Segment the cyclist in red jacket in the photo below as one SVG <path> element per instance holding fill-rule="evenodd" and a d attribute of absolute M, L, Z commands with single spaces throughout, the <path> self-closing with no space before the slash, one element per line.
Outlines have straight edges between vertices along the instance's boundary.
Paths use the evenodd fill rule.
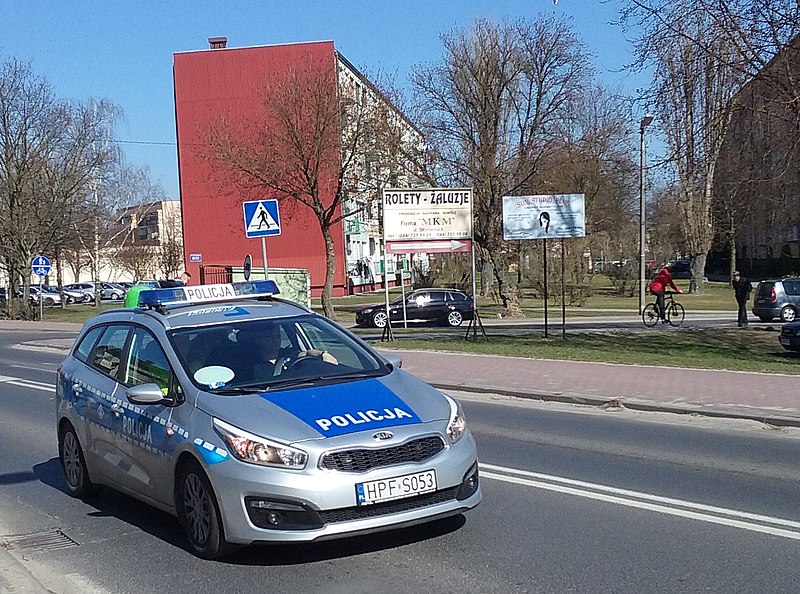
<path fill-rule="evenodd" d="M 656 296 L 657 300 L 657 309 L 663 324 L 667 322 L 665 314 L 665 292 L 669 286 L 677 293 L 681 293 L 681 290 L 675 285 L 668 267 L 663 267 L 661 271 L 653 278 L 649 286 L 650 293 Z"/>

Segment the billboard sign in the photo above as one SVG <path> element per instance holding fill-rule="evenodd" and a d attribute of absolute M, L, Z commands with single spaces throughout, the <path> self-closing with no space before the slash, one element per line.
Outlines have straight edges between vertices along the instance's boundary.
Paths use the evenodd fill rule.
<path fill-rule="evenodd" d="M 413 189 L 384 189 L 382 202 L 383 206 L 384 236 L 385 241 L 401 241 L 456 240 L 472 238 L 472 190 L 468 188 L 415 188 Z"/>
<path fill-rule="evenodd" d="M 507 196 L 503 198 L 503 240 L 518 240 L 585 237 L 585 221 L 584 194 L 549 194 L 551 195 Z"/>

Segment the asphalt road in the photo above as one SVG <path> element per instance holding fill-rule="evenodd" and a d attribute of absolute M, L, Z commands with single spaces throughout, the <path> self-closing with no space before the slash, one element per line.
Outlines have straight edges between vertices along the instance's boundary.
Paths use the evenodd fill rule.
<path fill-rule="evenodd" d="M 14 349 L 12 345 L 35 337 L 26 333 L 0 332 L 0 542 L 51 590 L 61 592 L 288 592 L 661 592 L 797 592 L 800 570 L 796 562 L 800 527 L 798 502 L 800 429 L 773 430 L 756 423 L 595 409 L 458 393 L 479 446 L 485 502 L 466 516 L 407 530 L 314 545 L 247 547 L 223 562 L 202 561 L 189 554 L 175 519 L 108 489 L 89 503 L 67 497 L 57 458 L 52 384 L 60 353 Z"/>

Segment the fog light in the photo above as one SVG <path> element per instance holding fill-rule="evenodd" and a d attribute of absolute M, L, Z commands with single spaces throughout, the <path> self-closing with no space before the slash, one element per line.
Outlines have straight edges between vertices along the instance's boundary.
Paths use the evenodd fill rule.
<path fill-rule="evenodd" d="M 245 503 L 249 519 L 256 527 L 264 529 L 303 530 L 321 528 L 323 523 L 319 513 L 300 503 L 264 499 L 252 497 L 245 497 Z"/>
<path fill-rule="evenodd" d="M 281 514 L 277 512 L 268 512 L 266 516 L 267 521 L 271 524 L 276 526 L 280 524 L 282 520 Z"/>
<path fill-rule="evenodd" d="M 478 467 L 476 463 L 467 473 L 459 489 L 457 496 L 457 500 L 461 501 L 467 499 L 476 493 L 479 487 L 479 478 Z"/>

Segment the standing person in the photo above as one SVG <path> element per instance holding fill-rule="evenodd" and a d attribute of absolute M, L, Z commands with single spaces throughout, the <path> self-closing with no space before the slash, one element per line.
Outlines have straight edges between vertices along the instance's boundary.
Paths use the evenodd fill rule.
<path fill-rule="evenodd" d="M 677 293 L 681 293 L 681 291 L 674 283 L 669 268 L 665 266 L 661 270 L 651 281 L 649 287 L 650 293 L 656 296 L 657 300 L 657 309 L 663 324 L 667 322 L 665 314 L 665 292 L 669 286 Z"/>
<path fill-rule="evenodd" d="M 183 284 L 184 285 L 189 285 L 191 280 L 191 275 L 188 271 L 184 270 L 179 277 L 179 279 Z"/>
<path fill-rule="evenodd" d="M 747 305 L 751 290 L 751 284 L 749 280 L 742 277 L 739 271 L 733 272 L 733 278 L 731 283 L 738 306 L 738 317 L 737 319 L 738 327 L 748 327 Z"/>

